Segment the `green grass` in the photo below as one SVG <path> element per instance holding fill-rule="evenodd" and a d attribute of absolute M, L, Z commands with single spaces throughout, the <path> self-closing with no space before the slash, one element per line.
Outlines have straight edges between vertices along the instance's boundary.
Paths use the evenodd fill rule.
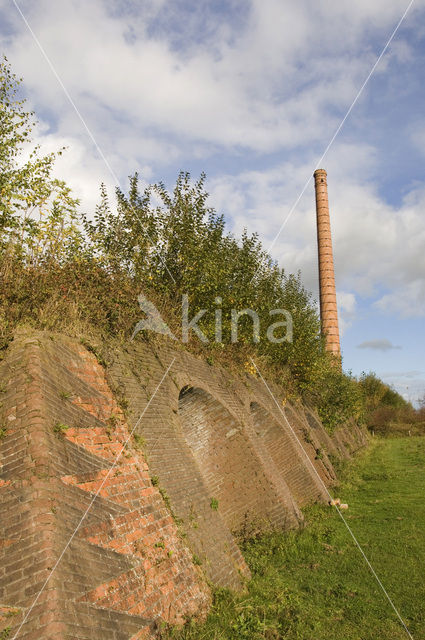
<path fill-rule="evenodd" d="M 305 511 L 307 525 L 302 531 L 271 534 L 245 544 L 244 554 L 254 575 L 243 594 L 233 594 L 226 590 L 217 590 L 214 595 L 214 605 L 206 622 L 201 625 L 189 621 L 182 629 L 165 629 L 161 637 L 183 640 L 254 640 L 258 639 L 343 640 L 402 640 L 408 636 L 365 562 L 335 508 L 315 505 Z M 415 640 L 425 638 L 424 584 L 425 540 L 425 439 L 418 437 L 374 441 L 369 448 L 342 470 L 340 488 L 332 492 L 350 505 L 344 516 L 409 629 Z"/>

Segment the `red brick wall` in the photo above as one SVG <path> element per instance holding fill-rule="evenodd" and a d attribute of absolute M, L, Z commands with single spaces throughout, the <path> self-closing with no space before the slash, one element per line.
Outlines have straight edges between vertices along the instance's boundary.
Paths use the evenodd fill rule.
<path fill-rule="evenodd" d="M 303 506 L 308 502 L 319 500 L 323 498 L 323 489 L 313 467 L 309 463 L 314 456 L 312 456 L 305 438 L 299 438 L 295 431 L 291 431 L 291 427 L 286 424 L 284 418 L 280 423 L 271 416 L 266 409 L 256 402 L 252 402 L 251 407 L 252 415 L 256 432 L 259 438 L 263 440 L 277 468 L 281 473 L 297 503 Z"/>
<path fill-rule="evenodd" d="M 0 628 L 17 629 L 46 580 L 48 584 L 26 620 L 18 637 L 28 640 L 75 638 L 125 640 L 152 636 L 157 619 L 178 622 L 188 615 L 205 613 L 210 598 L 204 575 L 217 585 L 239 588 L 249 572 L 232 532 L 246 522 L 284 528 L 297 526 L 302 518 L 298 505 L 321 495 L 317 478 L 291 436 L 288 425 L 262 382 L 250 376 L 239 379 L 182 351 L 139 343 L 119 349 L 98 345 L 107 363 L 106 370 L 77 340 L 55 335 L 22 332 L 16 336 L 0 366 L 1 422 L 7 433 L 0 441 L 0 601 Z M 330 484 L 335 476 L 327 454 L 346 456 L 364 443 L 364 434 L 354 425 L 340 429 L 331 440 L 311 409 L 286 404 L 285 413 L 312 464 L 325 483 Z M 146 440 L 142 450 L 132 438 L 111 473 L 113 462 L 135 425 L 137 434 Z M 270 385 L 280 407 L 284 401 L 284 389 Z M 173 366 L 158 390 L 158 384 L 171 361 Z M 211 498 L 218 500 L 218 510 L 211 508 Z M 116 399 L 128 407 L 125 416 Z M 185 387 L 193 388 L 190 393 L 179 395 Z"/>
<path fill-rule="evenodd" d="M 204 390 L 197 388 L 190 388 L 181 392 L 179 402 L 179 414 L 185 438 L 195 458 L 211 497 L 218 500 L 220 513 L 231 531 L 239 531 L 248 518 L 249 522 L 259 521 L 276 525 L 274 508 L 278 499 L 273 487 L 265 476 L 261 462 L 244 433 L 243 428 L 221 404 Z"/>
<path fill-rule="evenodd" d="M 49 575 L 51 579 L 18 636 L 29 639 L 77 637 L 82 638 L 128 638 L 150 636 L 157 618 L 178 623 L 186 616 L 205 613 L 209 602 L 209 590 L 200 569 L 193 564 L 192 557 L 157 487 L 153 486 L 143 454 L 132 441 L 111 472 L 112 464 L 129 435 L 127 424 L 108 387 L 103 370 L 94 357 L 79 345 L 65 340 L 58 344 L 42 339 L 32 341 L 16 340 L 3 367 L 7 390 L 4 405 L 7 433 L 0 443 L 2 461 L 0 553 L 1 557 L 0 600 L 6 607 L 17 607 L 17 615 L 0 615 L 0 627 L 16 629 Z M 66 546 L 99 488 L 99 494 L 71 543 Z M 58 422 L 67 427 L 62 434 L 53 432 Z M 52 575 L 51 570 L 62 553 L 62 559 Z"/>

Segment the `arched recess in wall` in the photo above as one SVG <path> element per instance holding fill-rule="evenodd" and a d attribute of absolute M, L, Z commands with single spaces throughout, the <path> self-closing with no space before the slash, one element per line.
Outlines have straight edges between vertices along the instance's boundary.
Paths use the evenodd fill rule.
<path fill-rule="evenodd" d="M 211 498 L 218 501 L 219 512 L 228 526 L 233 531 L 238 531 L 248 522 L 273 519 L 272 513 L 276 511 L 276 496 L 264 474 L 259 460 L 245 437 L 241 426 L 224 406 L 210 394 L 201 388 L 186 387 L 181 390 L 179 398 L 179 415 L 184 436 L 196 460 L 199 469 L 209 490 Z"/>
<path fill-rule="evenodd" d="M 277 469 L 281 474 L 297 503 L 302 506 L 309 502 L 323 498 L 323 488 L 313 469 L 295 439 L 294 435 L 290 433 L 290 429 L 276 421 L 272 416 L 263 406 L 256 402 L 252 402 L 250 408 L 256 434 L 263 442 L 273 460 Z"/>

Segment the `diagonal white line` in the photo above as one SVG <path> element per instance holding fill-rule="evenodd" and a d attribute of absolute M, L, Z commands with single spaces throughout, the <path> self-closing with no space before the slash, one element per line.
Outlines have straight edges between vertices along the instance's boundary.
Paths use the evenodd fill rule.
<path fill-rule="evenodd" d="M 65 553 L 98 496 L 103 487 L 116 465 L 132 436 L 135 430 L 140 423 L 166 377 L 175 361 L 176 357 L 174 357 L 161 379 L 138 419 L 125 442 L 115 458 L 113 463 L 87 508 L 74 531 L 59 556 L 35 599 L 31 605 L 12 640 L 15 640 L 18 636 L 22 627 L 28 618 L 42 593 L 46 587 Z"/>
<path fill-rule="evenodd" d="M 284 419 L 290 431 L 313 470 L 331 501 L 332 497 L 327 487 L 323 481 L 295 432 L 288 420 L 285 414 L 266 381 L 259 370 L 254 360 L 251 357 L 251 361 L 270 395 Z M 339 515 L 350 534 L 373 575 L 381 588 L 391 606 L 409 637 L 413 640 L 413 637 L 382 583 L 364 552 L 361 546 L 341 512 L 337 505 L 334 505 Z"/>
<path fill-rule="evenodd" d="M 79 119 L 100 156 L 106 166 L 116 185 L 123 191 L 120 181 L 111 166 L 82 115 L 71 96 L 42 45 L 16 1 L 17 0 L 12 0 L 12 1 L 36 44 L 46 61 L 49 67 Z M 143 224 L 137 212 L 131 204 L 130 205 L 131 209 L 141 224 L 143 229 Z M 176 283 L 175 279 L 164 262 L 163 265 L 173 282 Z M 144 230 L 150 242 L 154 244 L 147 231 Z"/>
<path fill-rule="evenodd" d="M 414 0 L 410 0 L 409 4 L 403 14 L 390 36 L 380 54 L 351 104 L 324 151 L 322 155 L 317 162 L 314 168 L 282 224 L 267 250 L 270 253 L 281 233 L 289 220 L 311 181 L 315 170 L 319 168 L 322 162 L 341 130 L 354 107 L 358 101 L 368 83 L 386 52 L 413 4 Z M 257 272 L 253 276 L 254 279 Z"/>

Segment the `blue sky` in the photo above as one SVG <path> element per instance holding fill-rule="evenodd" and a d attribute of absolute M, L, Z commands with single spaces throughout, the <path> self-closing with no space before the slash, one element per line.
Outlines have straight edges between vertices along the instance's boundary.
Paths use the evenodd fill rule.
<path fill-rule="evenodd" d="M 212 205 L 225 214 L 229 229 L 238 235 L 244 227 L 259 233 L 266 248 L 273 243 L 272 254 L 288 272 L 300 269 L 306 286 L 317 296 L 317 267 L 313 186 L 311 182 L 277 240 L 276 234 L 407 6 L 409 1 L 329 0 L 246 0 L 242 1 L 132 0 L 17 1 L 123 187 L 129 174 L 137 170 L 147 181 L 163 180 L 171 186 L 180 169 L 188 170 L 196 177 L 205 170 Z M 413 400 L 425 393 L 425 350 L 423 337 L 425 308 L 425 0 L 416 1 L 321 165 L 328 174 L 344 366 L 357 374 L 372 369 Z M 40 121 L 36 139 L 46 151 L 65 145 L 69 146 L 56 171 L 71 184 L 88 212 L 94 208 L 101 180 L 113 189 L 114 181 L 36 45 L 12 1 L 0 0 L 0 44 L 17 74 L 24 77 L 26 94 Z"/>

